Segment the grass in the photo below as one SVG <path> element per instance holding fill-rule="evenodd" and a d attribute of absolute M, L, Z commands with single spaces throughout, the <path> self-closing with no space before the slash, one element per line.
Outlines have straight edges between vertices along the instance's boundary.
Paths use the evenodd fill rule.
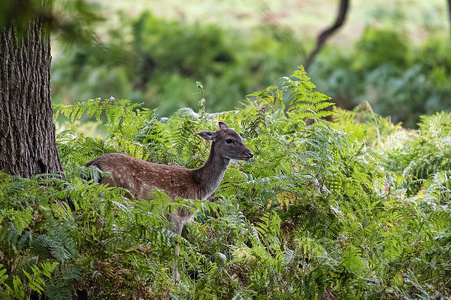
<path fill-rule="evenodd" d="M 120 10 L 130 14 L 135 15 L 146 9 L 152 10 L 155 15 L 172 19 L 185 20 L 190 23 L 198 22 L 203 23 L 214 23 L 226 27 L 238 28 L 244 30 L 251 27 L 263 24 L 275 24 L 292 28 L 301 38 L 315 36 L 326 27 L 333 23 L 337 11 L 338 0 L 298 0 L 276 1 L 246 0 L 229 0 L 225 1 L 213 0 L 188 0 L 184 1 L 176 0 L 158 0 L 154 1 L 138 0 L 131 6 L 126 2 L 118 0 L 99 1 L 104 4 L 104 9 L 110 13 Z M 432 28 L 438 31 L 448 31 L 448 18 L 446 12 L 446 0 L 377 0 L 373 1 L 353 0 L 351 5 L 347 21 L 341 31 L 332 39 L 333 43 L 345 45 L 354 41 L 359 37 L 365 25 L 377 23 L 384 24 L 389 22 L 391 26 L 404 27 L 410 34 L 413 41 L 420 41 L 424 38 L 426 30 Z"/>

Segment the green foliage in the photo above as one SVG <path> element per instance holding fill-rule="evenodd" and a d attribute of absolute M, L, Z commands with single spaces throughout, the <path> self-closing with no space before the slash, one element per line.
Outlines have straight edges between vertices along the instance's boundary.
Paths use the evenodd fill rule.
<path fill-rule="evenodd" d="M 204 112 L 207 95 L 199 82 L 202 98 L 198 112 L 188 108 L 181 109 L 168 118 L 161 118 L 153 111 L 124 100 L 98 99 L 70 106 L 56 105 L 55 119 L 59 121 L 57 141 L 66 176 L 62 178 L 47 174 L 28 179 L 16 178 L 0 173 L 0 297 L 26 299 L 33 293 L 41 293 L 50 299 L 68 299 L 77 289 L 85 290 L 92 299 L 118 298 L 123 299 L 352 299 L 382 298 L 389 299 L 445 298 L 450 294 L 451 254 L 451 213 L 450 152 L 451 114 L 445 113 L 422 117 L 418 130 L 407 130 L 374 113 L 368 102 L 353 111 L 332 110 L 330 98 L 316 91 L 302 67 L 278 86 L 272 86 L 248 96 L 240 109 L 215 113 Z M 106 152 L 120 152 L 154 162 L 175 164 L 192 168 L 202 165 L 207 160 L 209 144 L 192 133 L 202 130 L 217 130 L 217 121 L 224 121 L 238 132 L 256 156 L 250 162 L 232 162 L 211 202 L 186 199 L 171 199 L 161 191 L 155 191 L 151 201 L 127 200 L 125 190 L 103 186 L 82 179 L 82 164 Z M 180 238 L 168 230 L 167 214 L 181 207 L 197 211 L 195 220 L 188 223 Z M 80 124 L 86 114 L 95 119 L 103 138 L 86 137 Z M 177 242 L 180 246 L 178 265 L 181 276 L 180 285 L 173 284 L 171 273 Z M 76 210 L 70 210 L 66 202 L 69 198 Z M 333 116 L 333 122 L 322 120 L 325 116 Z"/>
<path fill-rule="evenodd" d="M 59 103 L 72 103 L 93 97 L 106 98 L 112 96 L 130 99 L 134 103 L 143 103 L 147 107 L 158 108 L 161 115 L 170 116 L 178 109 L 184 107 L 195 107 L 199 97 L 193 82 L 202 81 L 209 99 L 207 111 L 221 111 L 235 108 L 244 95 L 272 84 L 295 67 L 296 62 L 303 61 L 304 43 L 299 42 L 292 32 L 266 26 L 240 31 L 224 29 L 215 25 L 191 24 L 186 22 L 161 19 L 148 12 L 133 18 L 121 13 L 116 25 L 103 35 L 104 40 L 96 45 L 80 45 L 62 50 L 54 56 L 52 75 L 52 98 Z M 329 95 L 339 107 L 351 109 L 363 101 L 369 101 L 377 113 L 383 116 L 390 116 L 394 123 L 403 122 L 407 128 L 415 128 L 420 114 L 431 114 L 437 111 L 451 111 L 451 105 L 448 100 L 451 86 L 451 55 L 449 39 L 431 31 L 427 40 L 420 45 L 413 43 L 404 25 L 405 17 L 399 10 L 377 9 L 373 12 L 376 25 L 367 26 L 358 41 L 350 47 L 325 46 L 309 70 L 309 74 L 319 89 Z"/>
<path fill-rule="evenodd" d="M 354 59 L 352 67 L 355 70 L 363 70 L 368 71 L 376 69 L 385 63 L 389 62 L 400 68 L 405 67 L 409 57 L 407 41 L 405 36 L 393 30 L 377 29 L 368 26 L 362 36 L 355 46 L 357 55 Z M 390 48 L 386 46 L 390 44 Z"/>
<path fill-rule="evenodd" d="M 52 66 L 52 99 L 59 103 L 72 103 L 93 97 L 106 98 L 112 95 L 118 98 L 127 98 L 136 103 L 144 102 L 147 107 L 158 107 L 161 114 L 172 115 L 175 110 L 184 107 L 195 107 L 198 100 L 194 81 L 202 81 L 209 98 L 208 110 L 220 111 L 233 108 L 243 99 L 243 95 L 272 84 L 295 67 L 298 60 L 292 53 L 299 53 L 299 43 L 289 42 L 295 40 L 292 33 L 285 33 L 284 40 L 280 40 L 261 28 L 254 29 L 247 33 L 223 29 L 215 25 L 187 24 L 185 22 L 164 20 L 155 16 L 147 11 L 132 19 L 125 14 L 120 18 L 119 25 L 108 32 L 101 47 L 78 46 L 69 48 L 55 56 Z"/>
<path fill-rule="evenodd" d="M 363 101 L 368 101 L 375 109 L 376 113 L 386 116 L 390 116 L 394 123 L 402 122 L 409 128 L 415 127 L 421 114 L 432 114 L 438 111 L 451 111 L 451 106 L 448 99 L 451 88 L 451 67 L 450 44 L 449 39 L 441 37 L 431 37 L 419 46 L 409 42 L 406 32 L 398 28 L 388 27 L 383 29 L 368 27 L 360 39 L 351 49 L 337 49 L 337 47 L 326 47 L 309 70 L 309 74 L 320 89 L 332 97 L 335 102 L 341 107 L 351 109 Z"/>

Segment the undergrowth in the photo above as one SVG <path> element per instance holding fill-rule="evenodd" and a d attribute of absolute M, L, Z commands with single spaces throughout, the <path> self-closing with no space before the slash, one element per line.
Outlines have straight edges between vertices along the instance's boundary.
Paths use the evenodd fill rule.
<path fill-rule="evenodd" d="M 203 81 L 209 102 L 208 111 L 220 111 L 232 109 L 237 106 L 243 95 L 262 89 L 275 82 L 305 60 L 314 43 L 314 39 L 303 33 L 301 39 L 299 30 L 286 27 L 265 25 L 241 30 L 226 29 L 214 24 L 195 23 L 162 19 L 149 12 L 143 12 L 137 18 L 123 12 L 113 27 L 103 34 L 100 44 L 59 47 L 60 51 L 55 53 L 52 65 L 52 98 L 55 103 L 73 104 L 81 99 L 110 97 L 125 98 L 148 107 L 158 107 L 160 115 L 169 116 L 181 107 L 195 107 L 199 97 L 196 91 L 195 81 Z M 402 122 L 405 127 L 416 128 L 420 115 L 442 111 L 451 112 L 449 97 L 451 93 L 451 44 L 447 35 L 439 30 L 427 30 L 421 35 L 425 39 L 419 44 L 412 41 L 402 19 L 396 19 L 388 23 L 381 21 L 398 15 L 381 11 L 381 20 L 368 24 L 362 34 L 355 43 L 346 46 L 332 42 L 327 43 L 308 70 L 313 82 L 341 108 L 351 109 L 363 101 L 368 101 L 379 115 L 391 117 L 393 123 Z"/>
<path fill-rule="evenodd" d="M 56 105 L 54 118 L 60 121 L 57 141 L 65 177 L 45 173 L 28 180 L 0 173 L 0 298 L 5 299 L 26 299 L 33 295 L 44 295 L 49 299 L 67 299 L 77 291 L 85 291 L 90 299 L 288 299 L 437 299 L 449 297 L 451 290 L 451 278 L 450 149 L 451 114 L 443 113 L 422 117 L 418 130 L 406 130 L 375 114 L 367 103 L 353 111 L 333 110 L 329 97 L 319 93 L 301 68 L 279 85 L 249 95 L 239 110 L 207 114 L 203 100 L 197 112 L 185 107 L 168 118 L 160 118 L 156 112 L 126 100 L 96 99 L 68 106 Z M 192 168 L 201 166 L 208 158 L 209 144 L 192 134 L 201 130 L 216 130 L 218 121 L 223 121 L 238 132 L 256 157 L 248 162 L 233 162 L 210 202 L 179 199 L 172 203 L 164 193 L 156 191 L 151 202 L 126 200 L 126 190 L 99 185 L 82 179 L 82 165 L 97 156 L 110 152 L 119 152 L 158 163 L 175 164 Z M 197 208 L 197 214 L 179 237 L 168 230 L 167 213 L 181 206 Z M 78 122 L 86 114 L 95 119 L 104 137 L 93 138 L 83 133 L 86 127 Z M 180 284 L 174 284 L 171 275 L 175 246 L 180 243 Z M 333 115 L 333 123 L 321 119 Z M 71 210 L 67 204 L 69 199 L 75 208 Z"/>
<path fill-rule="evenodd" d="M 357 105 L 362 101 L 369 101 L 379 115 L 391 116 L 393 123 L 402 122 L 407 128 L 416 128 L 420 116 L 424 114 L 430 115 L 438 111 L 451 112 L 449 97 L 451 90 L 451 44 L 447 38 L 431 34 L 427 40 L 419 46 L 409 40 L 407 32 L 395 26 L 381 28 L 368 26 L 361 37 L 354 45 L 346 49 L 340 49 L 335 46 L 328 46 L 319 54 L 318 58 L 309 70 L 309 74 L 320 89 L 333 98 L 337 105 L 348 109 Z"/>

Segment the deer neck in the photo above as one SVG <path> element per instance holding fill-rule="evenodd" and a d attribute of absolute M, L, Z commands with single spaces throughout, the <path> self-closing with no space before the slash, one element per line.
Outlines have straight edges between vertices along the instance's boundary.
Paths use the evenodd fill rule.
<path fill-rule="evenodd" d="M 213 142 L 208 160 L 201 168 L 194 170 L 194 174 L 196 178 L 200 188 L 200 198 L 205 199 L 209 197 L 214 192 L 221 182 L 224 176 L 226 170 L 230 162 L 230 159 L 222 157 L 216 154 Z"/>

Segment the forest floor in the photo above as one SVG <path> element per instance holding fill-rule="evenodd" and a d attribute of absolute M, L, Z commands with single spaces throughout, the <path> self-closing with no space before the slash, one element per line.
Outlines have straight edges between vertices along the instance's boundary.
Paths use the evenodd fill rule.
<path fill-rule="evenodd" d="M 339 0 L 298 0 L 276 1 L 254 0 L 229 0 L 225 1 L 215 0 L 158 0 L 152 1 L 136 0 L 131 8 L 127 2 L 116 0 L 100 0 L 100 3 L 104 3 L 106 9 L 112 12 L 120 10 L 125 11 L 131 15 L 136 15 L 145 9 L 150 10 L 156 15 L 170 19 L 185 20 L 190 23 L 198 22 L 203 23 L 213 23 L 236 29 L 246 30 L 258 25 L 267 24 L 291 28 L 302 39 L 317 36 L 322 30 L 334 23 Z M 402 30 L 407 30 L 413 42 L 421 42 L 431 30 L 442 32 L 448 29 L 447 3 L 443 0 L 378 0 L 372 1 L 356 0 L 351 1 L 346 23 L 340 31 L 331 39 L 332 43 L 344 46 L 353 43 L 361 34 L 367 24 L 396 27 Z"/>

